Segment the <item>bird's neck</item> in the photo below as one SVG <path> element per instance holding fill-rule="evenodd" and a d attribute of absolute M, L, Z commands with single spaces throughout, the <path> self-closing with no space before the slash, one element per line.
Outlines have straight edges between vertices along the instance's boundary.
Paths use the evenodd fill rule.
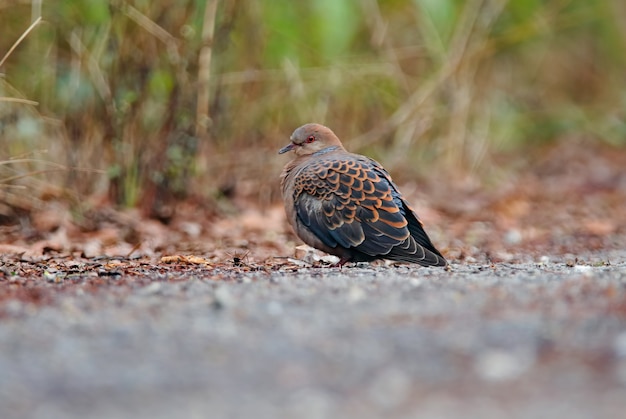
<path fill-rule="evenodd" d="M 336 146 L 330 146 L 316 152 L 311 155 L 312 156 L 318 156 L 326 154 L 340 149 L 342 147 L 338 145 L 334 145 Z"/>
<path fill-rule="evenodd" d="M 314 153 L 302 156 L 298 156 L 294 159 L 288 162 L 284 168 L 283 176 L 286 177 L 297 168 L 303 165 L 306 165 L 309 160 L 316 157 L 325 155 L 332 152 L 346 150 L 340 145 L 332 145 L 334 146 L 329 146 Z"/>

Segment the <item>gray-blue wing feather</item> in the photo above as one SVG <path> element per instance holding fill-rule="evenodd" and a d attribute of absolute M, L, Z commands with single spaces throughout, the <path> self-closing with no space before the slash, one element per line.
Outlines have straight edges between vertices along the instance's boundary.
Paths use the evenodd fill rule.
<path fill-rule="evenodd" d="M 329 157 L 312 162 L 298 174 L 295 180 L 294 199 L 297 216 L 302 224 L 306 227 L 326 245 L 331 248 L 341 247 L 353 251 L 356 259 L 366 259 L 385 258 L 419 263 L 426 265 L 442 265 L 446 262 L 429 240 L 414 212 L 403 199 L 387 172 L 376 161 L 355 155 L 341 155 L 340 158 Z"/>

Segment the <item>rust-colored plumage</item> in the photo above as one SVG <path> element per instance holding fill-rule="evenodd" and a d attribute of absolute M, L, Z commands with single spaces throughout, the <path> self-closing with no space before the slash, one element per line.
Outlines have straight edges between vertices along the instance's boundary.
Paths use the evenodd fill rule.
<path fill-rule="evenodd" d="M 279 154 L 293 150 L 297 157 L 286 165 L 281 176 L 281 183 L 287 218 L 298 236 L 310 246 L 340 257 L 339 264 L 380 259 L 417 263 L 423 266 L 446 266 L 447 262 L 441 254 L 432 244 L 417 216 L 403 198 L 390 176 L 380 164 L 370 158 L 347 152 L 337 137 L 328 127 L 317 124 L 306 124 L 295 130 L 291 137 L 291 143 L 281 149 Z"/>

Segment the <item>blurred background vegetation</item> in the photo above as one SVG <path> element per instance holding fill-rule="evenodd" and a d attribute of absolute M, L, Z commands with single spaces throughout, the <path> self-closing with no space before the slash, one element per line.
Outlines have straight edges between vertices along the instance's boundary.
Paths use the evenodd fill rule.
<path fill-rule="evenodd" d="M 473 176 L 486 185 L 502 180 L 509 171 L 521 170 L 538 149 L 554 141 L 579 141 L 623 147 L 626 143 L 626 2 L 619 0 L 312 0 L 308 1 L 178 0 L 73 0 L 37 1 L 7 0 L 0 3 L 0 216 L 30 210 L 48 199 L 65 201 L 78 215 L 97 199 L 119 207 L 138 206 L 150 215 L 167 221 L 177 200 L 192 199 L 209 203 L 240 195 L 262 207 L 279 199 L 278 176 L 286 159 L 275 154 L 296 127 L 312 120 L 332 127 L 350 150 L 370 155 L 383 162 L 399 182 L 434 176 L 451 179 Z"/>

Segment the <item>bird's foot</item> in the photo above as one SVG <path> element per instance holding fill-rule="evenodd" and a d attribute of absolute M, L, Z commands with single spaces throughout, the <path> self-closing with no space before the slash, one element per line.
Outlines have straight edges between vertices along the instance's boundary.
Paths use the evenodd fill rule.
<path fill-rule="evenodd" d="M 351 260 L 347 257 L 341 257 L 339 261 L 336 263 L 331 265 L 331 267 L 339 267 L 341 270 L 343 266 L 344 265 Z"/>

